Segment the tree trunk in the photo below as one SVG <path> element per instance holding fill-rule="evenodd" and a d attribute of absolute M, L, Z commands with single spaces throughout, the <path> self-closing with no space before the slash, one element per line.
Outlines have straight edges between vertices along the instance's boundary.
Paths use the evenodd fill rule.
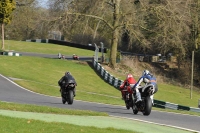
<path fill-rule="evenodd" d="M 2 22 L 1 26 L 2 32 L 2 48 L 0 49 L 4 50 L 4 24 Z"/>
<path fill-rule="evenodd" d="M 120 1 L 122 0 L 113 0 L 114 7 L 113 20 L 113 29 L 112 38 L 110 56 L 110 62 L 109 60 L 110 64 L 110 67 L 114 69 L 115 69 L 116 65 L 116 60 L 117 50 L 119 30 L 117 26 L 119 25 L 119 12 L 120 6 L 119 8 L 120 4 Z"/>

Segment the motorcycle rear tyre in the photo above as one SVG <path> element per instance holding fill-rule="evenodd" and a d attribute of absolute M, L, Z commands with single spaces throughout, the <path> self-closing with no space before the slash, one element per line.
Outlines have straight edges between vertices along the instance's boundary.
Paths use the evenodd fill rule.
<path fill-rule="evenodd" d="M 128 101 L 125 101 L 125 102 L 126 107 L 129 111 L 130 107 L 128 103 Z"/>
<path fill-rule="evenodd" d="M 69 90 L 68 95 L 68 104 L 73 104 L 73 97 L 74 99 L 73 91 L 71 90 Z"/>
<path fill-rule="evenodd" d="M 143 115 L 148 116 L 151 112 L 152 106 L 152 102 L 150 97 L 146 97 L 145 102 L 145 109 L 144 107 Z"/>
<path fill-rule="evenodd" d="M 130 106 L 126 104 L 126 107 L 129 111 L 130 107 Z"/>

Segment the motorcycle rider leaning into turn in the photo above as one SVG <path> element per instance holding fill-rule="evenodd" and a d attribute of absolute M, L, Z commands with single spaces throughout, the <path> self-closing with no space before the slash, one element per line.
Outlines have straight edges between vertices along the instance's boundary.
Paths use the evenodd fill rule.
<path fill-rule="evenodd" d="M 123 100 L 125 99 L 125 95 L 123 89 L 125 89 L 126 86 L 129 93 L 130 92 L 131 92 L 132 87 L 136 84 L 136 80 L 133 78 L 132 74 L 128 74 L 126 78 L 122 84 L 121 86 L 120 84 L 120 89 L 122 97 L 122 101 Z"/>
<path fill-rule="evenodd" d="M 65 74 L 58 82 L 59 87 L 60 85 L 60 91 L 62 95 L 62 90 L 65 89 L 66 85 L 68 85 L 69 81 L 73 81 L 75 84 L 76 87 L 77 85 L 75 78 L 70 74 L 72 73 L 69 72 L 65 72 Z M 74 89 L 73 93 L 75 98 L 76 95 L 76 88 L 74 88 Z"/>
<path fill-rule="evenodd" d="M 158 90 L 156 78 L 147 70 L 144 70 L 142 75 L 139 79 L 137 83 L 134 85 L 133 89 L 135 89 L 136 93 L 136 99 L 137 97 L 136 103 L 140 101 L 141 101 L 141 95 L 139 91 L 140 86 L 142 82 L 146 84 L 144 85 L 149 85 L 149 84 L 153 85 L 153 89 L 152 92 L 148 92 L 152 94 L 150 97 L 152 101 L 152 102 L 154 105 L 153 100 L 153 96 Z"/>

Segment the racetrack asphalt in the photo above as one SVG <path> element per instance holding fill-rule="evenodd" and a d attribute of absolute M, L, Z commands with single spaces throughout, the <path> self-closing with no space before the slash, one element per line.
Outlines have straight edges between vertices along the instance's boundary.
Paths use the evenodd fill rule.
<path fill-rule="evenodd" d="M 71 115 L 51 114 L 42 113 L 24 112 L 18 111 L 4 110 L 0 110 L 0 115 L 12 117 L 36 120 L 39 120 L 47 122 L 60 122 L 65 123 L 82 126 L 92 126 L 100 128 L 107 128 L 111 127 L 117 129 L 122 129 L 144 133 L 191 133 L 194 131 L 187 131 L 183 129 L 174 128 L 172 127 L 168 127 L 164 125 L 158 125 L 150 123 L 146 123 L 135 120 L 134 120 L 123 118 L 108 116 L 109 117 L 103 116 L 79 116 Z"/>

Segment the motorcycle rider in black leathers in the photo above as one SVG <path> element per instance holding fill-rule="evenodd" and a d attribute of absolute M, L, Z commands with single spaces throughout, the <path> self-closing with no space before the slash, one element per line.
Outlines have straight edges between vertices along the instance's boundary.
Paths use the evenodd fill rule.
<path fill-rule="evenodd" d="M 72 83 L 76 84 L 74 85 L 77 86 L 76 80 L 75 79 L 71 74 L 70 72 L 66 72 L 64 76 L 58 81 L 58 85 L 60 86 L 60 91 L 62 95 L 62 90 L 65 89 L 66 85 L 68 85 L 69 82 Z M 76 88 L 74 88 L 74 89 L 73 93 L 75 98 L 76 95 Z"/>

